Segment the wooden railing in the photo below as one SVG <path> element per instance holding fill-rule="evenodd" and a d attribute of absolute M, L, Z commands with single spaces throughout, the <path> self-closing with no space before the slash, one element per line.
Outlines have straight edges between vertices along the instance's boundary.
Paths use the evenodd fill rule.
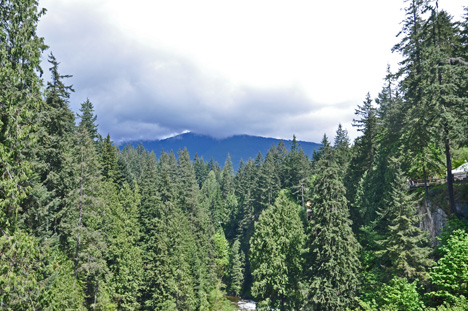
<path fill-rule="evenodd" d="M 428 178 L 427 183 L 428 187 L 440 185 L 447 183 L 447 179 L 445 178 Z M 408 182 L 410 186 L 410 189 L 420 188 L 425 186 L 424 181 L 424 179 L 418 179 L 416 180 L 409 180 Z M 468 182 L 468 178 L 466 177 L 461 178 L 455 177 L 454 179 L 454 183 L 464 183 Z"/>

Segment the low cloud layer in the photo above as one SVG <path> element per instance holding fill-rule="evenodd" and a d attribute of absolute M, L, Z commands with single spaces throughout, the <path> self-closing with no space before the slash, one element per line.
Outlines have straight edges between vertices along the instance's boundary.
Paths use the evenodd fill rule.
<path fill-rule="evenodd" d="M 116 143 L 134 140 L 150 140 L 163 138 L 186 131 L 220 137 L 242 134 L 248 134 L 290 139 L 294 133 L 299 139 L 319 142 L 324 134 L 333 135 L 339 123 L 352 130 L 350 125 L 357 102 L 355 98 L 333 104 L 325 104 L 311 98 L 299 83 L 270 86 L 250 85 L 231 81 L 225 76 L 209 73 L 197 62 L 183 54 L 137 40 L 114 27 L 104 17 L 102 10 L 90 10 L 87 4 L 81 5 L 77 2 L 67 5 L 52 0 L 43 2 L 55 5 L 41 23 L 39 31 L 49 45 L 50 49 L 61 63 L 60 68 L 61 73 L 74 75 L 69 81 L 76 90 L 71 99 L 72 110 L 78 111 L 80 104 L 88 98 L 94 105 L 98 120 L 100 132 L 105 135 L 109 132 Z M 340 86 L 336 85 L 333 92 L 340 92 Z M 362 92 L 363 100 L 366 92 Z"/>

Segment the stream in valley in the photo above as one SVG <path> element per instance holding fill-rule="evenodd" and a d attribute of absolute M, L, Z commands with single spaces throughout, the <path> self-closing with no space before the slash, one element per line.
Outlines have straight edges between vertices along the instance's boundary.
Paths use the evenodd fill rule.
<path fill-rule="evenodd" d="M 228 299 L 234 304 L 238 307 L 238 311 L 249 311 L 256 310 L 256 302 L 252 300 L 245 300 L 239 297 L 227 296 Z"/>

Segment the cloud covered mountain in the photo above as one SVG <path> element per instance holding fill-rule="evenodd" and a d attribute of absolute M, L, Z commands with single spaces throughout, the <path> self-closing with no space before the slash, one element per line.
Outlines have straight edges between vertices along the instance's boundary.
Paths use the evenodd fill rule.
<path fill-rule="evenodd" d="M 224 165 L 228 152 L 230 154 L 234 169 L 237 170 L 241 160 L 246 161 L 250 158 L 254 159 L 260 151 L 263 158 L 272 145 L 277 146 L 280 141 L 279 139 L 245 135 L 237 135 L 222 139 L 213 138 L 209 136 L 190 133 L 185 133 L 167 139 L 151 141 L 135 141 L 128 143 L 136 148 L 141 143 L 148 151 L 154 151 L 158 157 L 162 150 L 169 152 L 173 150 L 177 157 L 177 151 L 186 148 L 193 160 L 196 153 L 199 157 L 203 157 L 204 161 L 208 161 L 212 158 L 222 166 Z M 298 141 L 299 145 L 310 159 L 314 150 L 318 149 L 320 145 L 316 143 L 302 141 Z M 283 140 L 287 149 L 290 150 L 291 140 Z"/>

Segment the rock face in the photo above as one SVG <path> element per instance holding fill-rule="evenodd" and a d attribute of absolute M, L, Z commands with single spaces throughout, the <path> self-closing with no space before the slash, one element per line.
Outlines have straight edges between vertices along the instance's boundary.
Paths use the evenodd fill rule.
<path fill-rule="evenodd" d="M 440 235 L 442 231 L 442 227 L 447 223 L 447 215 L 445 211 L 437 206 L 433 206 L 429 201 L 426 207 L 426 202 L 423 201 L 420 205 L 418 212 L 419 215 L 424 215 L 422 219 L 421 218 L 420 228 L 428 232 L 432 246 L 438 245 L 438 241 L 436 238 Z"/>
<path fill-rule="evenodd" d="M 441 207 L 436 205 L 429 201 L 427 204 L 424 201 L 420 203 L 418 213 L 423 216 L 420 224 L 420 228 L 430 233 L 429 234 L 432 246 L 437 245 L 439 241 L 436 239 L 440 235 L 442 231 L 442 227 L 447 223 L 448 215 Z M 463 216 L 466 219 L 468 219 L 468 202 L 456 202 L 455 206 L 458 214 Z"/>

